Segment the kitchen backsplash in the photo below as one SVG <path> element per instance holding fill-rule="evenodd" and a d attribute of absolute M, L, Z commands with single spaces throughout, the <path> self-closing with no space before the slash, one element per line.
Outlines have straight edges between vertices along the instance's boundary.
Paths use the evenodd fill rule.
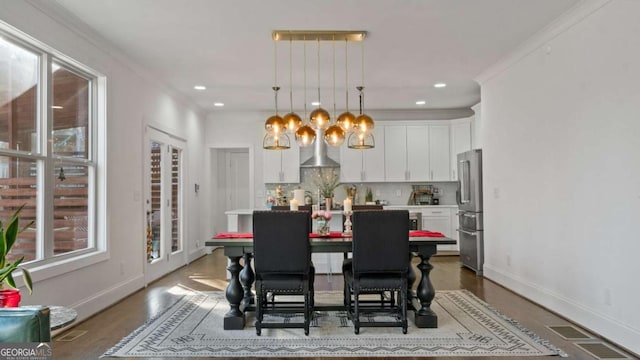
<path fill-rule="evenodd" d="M 364 204 L 366 189 L 371 188 L 373 195 L 373 200 L 386 201 L 388 205 L 407 205 L 413 189 L 412 185 L 431 185 L 438 190 L 438 198 L 441 205 L 456 205 L 457 182 L 437 182 L 415 183 L 394 183 L 387 182 L 383 183 L 342 183 L 334 190 L 334 200 L 340 205 L 346 196 L 345 186 L 355 185 L 357 189 L 357 195 L 356 204 Z M 281 186 L 288 198 L 291 198 L 291 192 L 295 189 L 301 188 L 311 193 L 315 204 L 318 200 L 318 186 L 315 184 L 318 177 L 318 169 L 312 168 L 301 168 L 301 184 L 265 184 L 265 198 L 270 195 L 274 194 L 277 186 Z M 264 201 L 261 203 L 257 203 L 258 206 L 263 205 Z M 325 169 L 325 174 L 329 170 Z"/>

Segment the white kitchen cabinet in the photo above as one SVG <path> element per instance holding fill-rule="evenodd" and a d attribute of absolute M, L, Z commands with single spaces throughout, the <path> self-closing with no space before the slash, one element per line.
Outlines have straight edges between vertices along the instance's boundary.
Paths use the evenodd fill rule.
<path fill-rule="evenodd" d="M 384 158 L 385 164 L 385 181 L 407 181 L 407 137 L 406 126 L 394 125 L 393 126 L 384 126 L 385 136 L 385 154 Z"/>
<path fill-rule="evenodd" d="M 429 207 L 427 208 L 421 208 L 422 218 L 422 229 L 432 231 L 439 232 L 448 237 L 453 239 L 457 239 L 457 236 L 453 227 L 452 216 L 455 216 L 455 211 L 452 212 L 450 208 L 445 208 Z M 445 251 L 458 251 L 458 246 L 457 245 L 438 245 L 438 250 Z"/>
<path fill-rule="evenodd" d="M 409 126 L 399 125 L 385 126 L 385 181 L 429 181 L 429 153 L 428 132 L 428 126 L 424 125 L 413 125 Z"/>
<path fill-rule="evenodd" d="M 450 181 L 450 156 L 449 133 L 449 124 L 446 125 L 429 125 L 428 137 L 429 151 L 429 181 Z"/>
<path fill-rule="evenodd" d="M 347 141 L 341 146 L 340 153 L 340 181 L 343 183 L 366 182 L 385 182 L 385 166 L 384 162 L 385 140 L 384 126 L 376 126 L 373 131 L 375 143 L 375 148 L 363 150 L 350 149 L 347 145 Z"/>
<path fill-rule="evenodd" d="M 270 150 L 262 149 L 263 157 L 263 183 L 300 183 L 300 154 L 298 144 L 292 139 L 290 149 L 284 150 Z"/>
<path fill-rule="evenodd" d="M 451 180 L 456 181 L 458 180 L 457 167 L 457 154 L 471 150 L 472 146 L 471 135 L 471 119 L 464 119 L 462 120 L 455 120 L 451 125 L 451 135 L 450 139 L 451 155 Z"/>
<path fill-rule="evenodd" d="M 430 142 L 425 141 L 429 138 L 430 127 L 419 125 L 406 126 L 407 130 L 407 153 L 408 175 L 407 181 L 429 181 L 430 157 L 430 151 L 429 146 Z"/>

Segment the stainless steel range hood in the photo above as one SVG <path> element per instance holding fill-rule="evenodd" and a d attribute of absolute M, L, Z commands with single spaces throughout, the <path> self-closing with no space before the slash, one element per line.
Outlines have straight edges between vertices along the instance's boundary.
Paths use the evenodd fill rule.
<path fill-rule="evenodd" d="M 324 130 L 320 129 L 316 129 L 316 139 L 314 143 L 314 152 L 312 156 L 307 160 L 303 162 L 300 166 L 303 168 L 336 168 L 340 166 L 340 164 L 327 156 L 327 146 L 323 139 L 324 134 Z"/>

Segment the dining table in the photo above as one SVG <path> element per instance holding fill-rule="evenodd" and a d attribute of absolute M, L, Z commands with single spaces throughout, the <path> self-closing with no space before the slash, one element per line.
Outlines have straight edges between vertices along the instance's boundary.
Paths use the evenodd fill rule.
<path fill-rule="evenodd" d="M 255 274 L 251 266 L 251 261 L 253 257 L 253 239 L 251 233 L 222 233 L 205 242 L 206 247 L 224 247 L 224 254 L 229 260 L 228 270 L 230 274 L 230 278 L 225 294 L 230 308 L 224 317 L 224 330 L 236 330 L 243 329 L 245 325 L 245 311 L 255 311 L 255 294 L 251 291 L 255 278 Z M 429 259 L 437 253 L 437 245 L 447 245 L 456 244 L 456 240 L 446 237 L 441 234 L 421 231 L 414 231 L 409 233 L 409 245 L 411 256 L 416 256 L 421 259 L 417 267 L 421 273 L 417 291 L 409 290 L 409 309 L 414 311 L 414 324 L 420 328 L 437 328 L 437 316 L 431 308 L 431 303 L 435 296 L 435 289 L 429 277 L 433 267 Z M 311 253 L 349 253 L 352 249 L 352 240 L 351 236 L 339 233 L 331 233 L 326 235 L 310 234 Z M 418 278 L 409 265 L 410 270 L 408 276 L 409 284 L 408 288 L 412 289 L 415 282 Z"/>

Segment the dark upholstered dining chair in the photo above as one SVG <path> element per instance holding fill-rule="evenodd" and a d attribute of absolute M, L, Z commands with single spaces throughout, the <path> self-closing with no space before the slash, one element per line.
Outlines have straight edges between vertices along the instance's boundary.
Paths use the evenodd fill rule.
<path fill-rule="evenodd" d="M 313 289 L 314 273 L 311 260 L 309 213 L 305 211 L 253 211 L 253 229 L 256 305 L 256 333 L 260 336 L 262 328 L 304 328 L 305 335 L 309 335 L 309 329 L 313 308 Z M 264 322 L 264 314 L 282 314 L 285 313 L 304 313 L 304 322 L 292 322 L 270 323 Z M 280 301 L 277 295 L 300 295 L 304 298 L 302 307 L 300 302 Z M 272 300 L 268 302 L 268 295 L 272 295 Z"/>
<path fill-rule="evenodd" d="M 383 210 L 383 205 L 374 204 L 370 205 L 352 205 L 352 211 L 373 210 Z M 348 257 L 348 253 L 344 253 L 344 258 L 342 266 L 342 273 L 344 274 L 345 270 L 352 266 L 352 259 Z M 380 294 L 380 304 L 384 305 L 386 296 L 384 291 L 374 292 L 376 294 Z M 347 287 L 345 278 L 345 283 L 343 288 L 345 289 L 344 301 L 345 307 L 347 304 L 347 296 L 349 296 L 346 291 Z M 394 300 L 393 291 L 389 297 L 390 304 L 393 304 Z M 344 214 L 342 216 L 343 232 L 344 230 L 344 225 L 346 218 Z"/>
<path fill-rule="evenodd" d="M 353 228 L 352 265 L 345 269 L 344 275 L 347 288 L 345 292 L 347 296 L 347 308 L 353 322 L 355 334 L 359 334 L 360 327 L 399 326 L 405 335 L 408 329 L 407 314 L 407 275 L 410 262 L 409 239 L 408 210 L 384 210 L 380 211 L 353 211 Z M 398 303 L 387 306 L 374 307 L 370 304 L 365 309 L 361 305 L 360 294 L 389 291 L 397 293 Z M 399 321 L 361 322 L 360 317 L 363 312 L 387 312 L 398 317 Z"/>

